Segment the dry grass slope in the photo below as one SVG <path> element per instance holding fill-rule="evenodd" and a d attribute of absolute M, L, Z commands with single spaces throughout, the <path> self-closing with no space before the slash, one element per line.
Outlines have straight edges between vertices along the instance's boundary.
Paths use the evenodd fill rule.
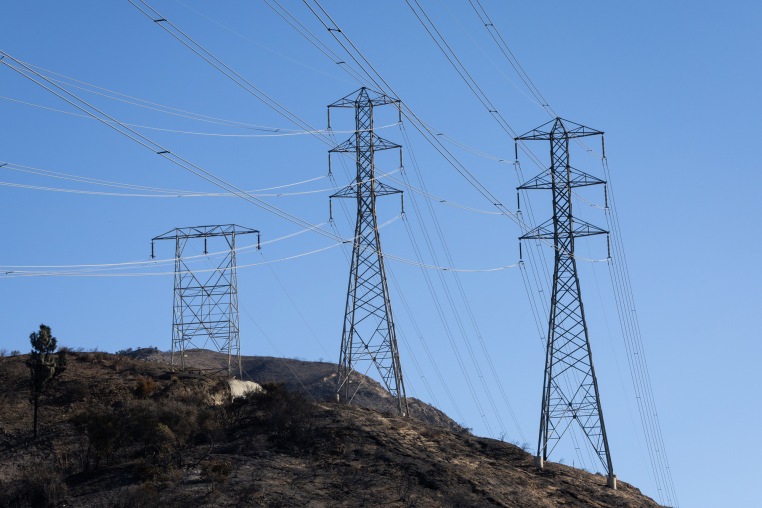
<path fill-rule="evenodd" d="M 413 418 L 395 417 L 388 396 L 371 380 L 362 380 L 360 401 L 368 407 L 337 405 L 329 401 L 335 365 L 252 357 L 245 360 L 247 376 L 265 385 L 267 391 L 221 405 L 212 405 L 213 396 L 228 387 L 223 377 L 205 372 L 170 372 L 163 353 L 151 351 L 124 356 L 95 353 L 73 353 L 66 372 L 40 409 L 40 438 L 31 439 L 31 408 L 28 401 L 27 372 L 23 357 L 0 358 L 0 507 L 52 506 L 133 508 L 186 506 L 347 507 L 655 507 L 659 506 L 623 481 L 616 492 L 605 487 L 605 478 L 553 463 L 541 472 L 532 467 L 532 457 L 511 444 L 470 435 L 438 411 L 419 402 Z M 199 353 L 206 363 L 198 369 L 220 367 L 219 355 Z"/>

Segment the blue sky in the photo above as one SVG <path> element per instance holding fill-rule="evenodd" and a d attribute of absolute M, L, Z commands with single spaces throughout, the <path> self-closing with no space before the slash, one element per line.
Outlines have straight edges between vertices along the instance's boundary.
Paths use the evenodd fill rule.
<path fill-rule="evenodd" d="M 650 376 L 678 498 L 682 507 L 751 506 L 759 468 L 747 463 L 762 451 L 759 434 L 748 428 L 758 419 L 755 367 L 761 339 L 753 321 L 760 313 L 759 227 L 753 217 L 761 178 L 756 148 L 760 131 L 760 7 L 752 2 L 531 3 L 483 1 L 495 24 L 543 96 L 562 117 L 606 132 L 606 149 Z M 8 273 L 29 266 L 106 264 L 148 260 L 151 238 L 175 227 L 233 223 L 262 230 L 264 249 L 241 251 L 239 281 L 243 353 L 338 361 L 348 260 L 330 240 L 309 232 L 281 240 L 301 228 L 235 197 L 153 197 L 96 195 L 92 192 L 145 194 L 149 192 L 102 186 L 19 171 L 20 166 L 125 184 L 211 193 L 219 190 L 96 121 L 31 105 L 78 113 L 76 109 L 4 66 L 0 66 L 0 158 L 16 169 L 0 168 L 3 244 L 0 263 Z M 67 89 L 146 136 L 239 187 L 297 194 L 262 199 L 315 225 L 328 221 L 328 195 L 352 178 L 342 163 L 334 167 L 335 182 L 326 177 L 328 146 L 265 106 L 166 34 L 127 2 L 7 2 L 0 49 L 19 60 L 91 85 L 68 81 Z M 438 406 L 479 434 L 535 444 L 544 356 L 518 269 L 460 274 L 466 305 L 451 274 L 428 270 L 437 297 L 447 301 L 441 280 L 449 285 L 465 334 L 452 321 L 453 339 L 477 394 L 475 402 L 419 267 L 388 260 L 408 393 Z M 513 143 L 455 73 L 403 1 L 374 5 L 338 0 L 323 7 L 409 107 L 436 130 L 457 141 L 446 145 L 490 191 L 515 212 Z M 43 321 L 65 345 L 111 351 L 138 346 L 170 347 L 172 278 L 170 264 L 99 272 L 105 277 L 3 277 L 1 348 L 27 350 L 28 335 Z M 326 106 L 361 86 L 291 28 L 264 3 L 158 0 L 150 4 L 248 80 L 314 128 L 326 128 Z M 393 111 L 378 111 L 380 136 L 403 144 L 407 178 L 430 193 L 479 212 L 446 205 L 406 190 L 406 223 L 399 219 L 399 200 L 388 196 L 379 206 L 384 251 L 392 257 L 416 259 L 407 227 L 423 243 L 423 227 L 434 241 L 439 262 L 424 248 L 425 263 L 478 270 L 511 265 L 517 262 L 519 227 L 493 209 L 409 124 L 400 130 Z M 580 263 L 580 276 L 615 468 L 619 477 L 658 499 L 646 454 L 606 263 Z M 484 92 L 515 131 L 522 133 L 549 120 L 500 52 L 466 1 L 420 2 Z M 302 3 L 288 2 L 287 9 L 339 55 L 341 48 Z M 600 188 L 585 192 L 575 208 L 584 219 L 605 227 L 604 217 Z M 571 164 L 602 178 L 600 159 L 575 147 Z M 338 142 L 348 137 L 354 118 L 346 112 L 331 117 Z M 530 201 L 538 222 L 549 216 L 549 195 L 536 190 Z M 606 257 L 605 243 L 578 243 L 578 253 L 593 260 Z M 343 209 L 335 204 L 336 227 L 346 237 L 353 228 Z M 151 109 L 104 97 L 114 92 L 155 103 Z M 210 122 L 160 112 L 164 106 L 218 119 Z M 512 418 L 484 355 L 489 355 L 517 423 Z M 397 169 L 397 161 L 380 156 L 376 164 L 385 173 Z M 435 231 L 438 223 L 454 264 L 445 257 Z M 158 260 L 172 257 L 171 244 L 155 246 Z M 529 178 L 540 170 L 522 155 L 523 173 Z M 577 465 L 573 449 L 551 458 Z M 536 142 L 531 148 L 544 161 L 548 147 Z M 212 268 L 215 260 L 201 257 L 198 266 Z M 282 262 L 273 261 L 326 248 L 319 252 Z M 31 268 L 56 273 L 74 268 Z M 278 128 L 277 135 L 252 125 Z M 67 193 L 38 187 L 75 190 Z"/>

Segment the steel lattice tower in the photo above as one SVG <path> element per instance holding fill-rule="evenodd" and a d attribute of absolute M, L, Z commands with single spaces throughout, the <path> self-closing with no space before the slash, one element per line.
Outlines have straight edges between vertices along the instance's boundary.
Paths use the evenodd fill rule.
<path fill-rule="evenodd" d="M 374 364 L 386 388 L 396 400 L 400 414 L 407 415 L 408 409 L 383 258 L 376 215 L 376 197 L 403 192 L 379 182 L 375 177 L 374 154 L 378 150 L 401 149 L 399 145 L 378 137 L 373 130 L 374 107 L 392 104 L 399 106 L 399 101 L 364 87 L 328 106 L 329 129 L 331 108 L 353 108 L 355 112 L 355 134 L 348 140 L 329 151 L 329 166 L 332 153 L 349 153 L 355 156 L 357 174 L 355 182 L 335 194 L 330 198 L 355 198 L 357 205 L 357 215 L 338 370 L 337 400 L 350 402 L 360 386 L 358 380 L 352 376 L 353 371 L 366 374 Z M 350 383 L 357 383 L 354 390 L 350 388 Z"/>
<path fill-rule="evenodd" d="M 232 376 L 235 369 L 240 379 L 242 374 L 240 349 L 237 274 L 236 263 L 236 235 L 257 233 L 259 244 L 259 231 L 235 225 L 215 225 L 177 228 L 152 239 L 152 259 L 154 242 L 158 240 L 175 240 L 175 265 L 171 365 L 176 366 L 178 356 L 181 370 L 186 368 L 186 349 L 208 349 L 227 354 L 227 373 Z M 194 272 L 183 257 L 184 250 L 191 239 L 204 238 L 204 254 L 208 253 L 208 238 L 223 237 L 226 246 L 225 255 L 216 268 L 206 277 L 199 271 Z"/>
<path fill-rule="evenodd" d="M 574 249 L 574 238 L 609 233 L 572 215 L 572 188 L 606 183 L 604 181 L 571 167 L 569 160 L 569 139 L 603 134 L 603 133 L 575 123 L 557 118 L 519 137 L 514 141 L 541 140 L 550 141 L 550 168 L 522 185 L 518 189 L 548 189 L 552 191 L 553 217 L 524 235 L 519 239 L 553 240 L 555 254 L 555 263 L 549 320 L 540 427 L 536 464 L 541 469 L 557 443 L 575 421 L 579 425 L 595 451 L 607 473 L 609 486 L 617 488 L 606 433 L 582 299 Z"/>

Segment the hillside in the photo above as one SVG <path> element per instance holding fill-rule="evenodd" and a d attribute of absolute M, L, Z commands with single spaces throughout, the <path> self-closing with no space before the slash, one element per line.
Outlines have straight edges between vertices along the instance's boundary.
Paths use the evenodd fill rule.
<path fill-rule="evenodd" d="M 40 437 L 31 439 L 31 406 L 28 401 L 28 371 L 21 356 L 0 359 L 0 506 L 137 507 L 207 506 L 332 507 L 336 506 L 439 507 L 658 507 L 654 502 L 621 480 L 617 492 L 605 487 L 605 477 L 554 463 L 537 472 L 531 456 L 512 444 L 473 436 L 437 410 L 417 401 L 411 405 L 411 418 L 395 416 L 388 395 L 371 379 L 362 380 L 360 405 L 341 405 L 330 402 L 335 364 L 253 357 L 245 358 L 246 377 L 265 385 L 266 391 L 235 402 L 213 405 L 214 400 L 226 399 L 227 381 L 211 372 L 170 372 L 164 353 L 147 350 L 120 356 L 101 353 L 71 353 L 68 368 L 44 400 L 40 412 Z M 219 367 L 219 355 L 198 353 L 208 363 L 196 362 L 198 369 Z"/>
<path fill-rule="evenodd" d="M 312 401 L 332 402 L 335 396 L 336 386 L 337 364 L 323 362 L 312 362 L 295 359 L 264 357 L 242 356 L 243 379 L 261 383 L 275 382 L 283 383 L 288 390 L 302 393 Z M 395 401 L 380 383 L 368 377 L 356 374 L 349 381 L 360 388 L 353 388 L 355 404 L 387 413 L 397 413 Z M 225 355 L 206 350 L 187 350 L 186 355 L 186 367 L 188 371 L 215 372 L 226 371 L 227 359 Z M 446 427 L 458 431 L 462 430 L 461 426 L 437 409 L 414 398 L 408 398 L 409 411 L 412 417 L 432 424 Z M 166 364 L 170 364 L 172 354 L 152 349 L 142 349 L 128 353 L 128 357 Z"/>

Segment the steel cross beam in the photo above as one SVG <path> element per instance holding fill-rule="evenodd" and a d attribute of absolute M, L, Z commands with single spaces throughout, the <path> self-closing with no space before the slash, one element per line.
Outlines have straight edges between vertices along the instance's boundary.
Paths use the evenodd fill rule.
<path fill-rule="evenodd" d="M 179 362 L 181 370 L 186 368 L 186 351 L 191 348 L 208 349 L 227 354 L 227 375 L 233 375 L 234 366 L 240 379 L 242 375 L 240 344 L 236 258 L 236 235 L 256 233 L 259 240 L 259 231 L 230 224 L 224 225 L 177 228 L 152 239 L 152 258 L 154 249 L 154 242 L 158 240 L 175 240 L 175 263 L 171 365 L 175 366 Z M 208 277 L 202 279 L 199 272 L 194 272 L 183 257 L 184 250 L 191 239 L 204 238 L 204 254 L 207 254 L 208 238 L 221 237 L 225 240 L 226 252 L 224 257 Z"/>
<path fill-rule="evenodd" d="M 398 194 L 402 192 L 376 180 L 374 155 L 377 150 L 400 149 L 400 145 L 378 137 L 373 131 L 373 115 L 375 106 L 395 104 L 399 107 L 398 101 L 364 87 L 329 106 L 329 125 L 331 108 L 353 108 L 355 112 L 355 134 L 348 140 L 329 151 L 329 161 L 332 153 L 354 153 L 357 172 L 355 182 L 331 196 L 331 198 L 355 198 L 357 207 L 357 214 L 341 344 L 337 384 L 337 399 L 349 403 L 360 389 L 360 379 L 353 372 L 365 373 L 375 365 L 385 387 L 396 400 L 399 413 L 407 416 L 408 409 L 392 311 L 376 215 L 376 198 L 381 195 Z"/>
<path fill-rule="evenodd" d="M 553 239 L 555 260 L 550 310 L 542 400 L 541 416 L 536 465 L 541 468 L 554 448 L 573 422 L 577 422 L 605 469 L 609 485 L 615 488 L 616 484 L 606 433 L 582 299 L 574 249 L 574 237 L 609 233 L 574 217 L 572 211 L 572 188 L 606 183 L 571 167 L 569 161 L 569 139 L 604 133 L 557 118 L 553 121 L 516 138 L 517 142 L 521 140 L 545 140 L 550 142 L 550 170 L 518 187 L 519 190 L 538 189 L 551 189 L 553 205 L 552 232 L 547 222 L 524 235 L 519 239 Z"/>

